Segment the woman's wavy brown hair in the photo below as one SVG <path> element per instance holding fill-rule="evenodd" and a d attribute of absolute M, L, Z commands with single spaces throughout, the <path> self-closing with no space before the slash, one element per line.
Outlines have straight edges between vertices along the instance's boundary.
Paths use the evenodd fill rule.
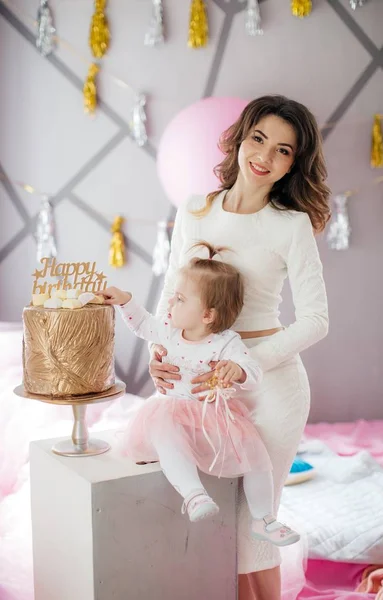
<path fill-rule="evenodd" d="M 297 137 L 297 148 L 292 169 L 281 179 L 274 184 L 269 195 L 269 201 L 276 209 L 283 210 L 291 209 L 308 214 L 316 232 L 322 231 L 331 215 L 329 204 L 330 189 L 326 186 L 327 171 L 323 155 L 322 138 L 315 118 L 305 106 L 295 101 L 279 95 L 262 96 L 250 102 L 245 108 L 237 121 L 222 134 L 218 146 L 225 155 L 224 159 L 213 171 L 221 182 L 220 189 L 209 194 L 206 199 L 206 204 L 201 210 L 193 211 L 194 215 L 202 217 L 208 213 L 216 196 L 223 190 L 228 190 L 233 187 L 237 179 L 239 171 L 238 156 L 240 146 L 243 140 L 247 138 L 254 126 L 263 118 L 269 115 L 275 115 L 291 125 L 296 133 Z"/>

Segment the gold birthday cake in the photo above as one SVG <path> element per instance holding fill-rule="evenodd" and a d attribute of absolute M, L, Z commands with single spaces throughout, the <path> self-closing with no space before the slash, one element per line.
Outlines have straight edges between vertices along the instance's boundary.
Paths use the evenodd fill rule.
<path fill-rule="evenodd" d="M 57 263 L 56 259 L 42 258 L 42 269 L 34 272 L 34 278 L 31 304 L 23 309 L 23 381 L 25 391 L 35 394 L 56 397 L 78 396 L 101 393 L 112 387 L 115 383 L 114 360 L 115 314 L 112 306 L 104 304 L 103 296 L 94 294 L 106 288 L 106 277 L 102 272 L 98 273 L 94 262 L 82 263 Z"/>

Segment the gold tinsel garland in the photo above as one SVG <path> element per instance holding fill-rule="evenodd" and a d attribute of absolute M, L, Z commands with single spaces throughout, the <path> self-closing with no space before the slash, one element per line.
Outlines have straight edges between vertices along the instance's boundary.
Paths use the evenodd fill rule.
<path fill-rule="evenodd" d="M 95 11 L 92 18 L 89 37 L 89 43 L 93 56 L 99 59 L 103 57 L 108 49 L 110 40 L 110 34 L 107 19 L 105 13 L 106 0 L 95 0 Z"/>
<path fill-rule="evenodd" d="M 372 132 L 371 162 L 371 166 L 374 168 L 383 168 L 383 140 L 381 122 L 383 115 L 375 115 L 374 120 Z"/>
<path fill-rule="evenodd" d="M 195 48 L 205 47 L 208 42 L 208 21 L 206 8 L 204 0 L 192 0 L 190 11 L 189 30 L 188 47 Z"/>
<path fill-rule="evenodd" d="M 122 225 L 125 220 L 123 216 L 117 216 L 114 220 L 111 227 L 112 237 L 109 254 L 109 263 L 112 267 L 119 268 L 123 266 L 126 263 L 125 256 L 124 237 L 121 229 Z"/>
<path fill-rule="evenodd" d="M 84 108 L 85 112 L 89 114 L 93 114 L 96 108 L 97 104 L 97 95 L 96 76 L 99 71 L 99 67 L 96 63 L 92 63 L 89 68 L 88 75 L 84 84 L 83 90 L 84 102 Z"/>
<path fill-rule="evenodd" d="M 293 15 L 297 17 L 302 18 L 307 16 L 311 13 L 312 9 L 312 0 L 292 0 L 291 3 L 291 10 Z"/>
<path fill-rule="evenodd" d="M 106 0 L 94 0 L 95 11 L 92 17 L 89 36 L 89 45 L 92 53 L 95 58 L 100 59 L 104 56 L 109 47 L 110 35 L 107 19 L 105 13 Z M 100 69 L 98 65 L 94 63 L 89 67 L 88 75 L 83 88 L 84 102 L 85 113 L 93 114 L 97 105 L 97 91 L 96 76 Z"/>

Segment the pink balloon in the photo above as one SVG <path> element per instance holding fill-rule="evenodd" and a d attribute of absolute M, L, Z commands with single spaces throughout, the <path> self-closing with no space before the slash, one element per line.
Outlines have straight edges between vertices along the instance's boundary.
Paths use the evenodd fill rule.
<path fill-rule="evenodd" d="M 158 175 L 167 195 L 172 203 L 177 207 L 194 194 L 206 194 L 217 189 L 219 182 L 213 172 L 213 168 L 221 162 L 224 156 L 218 147 L 218 142 L 222 133 L 237 120 L 248 101 L 239 98 L 221 97 L 208 97 L 182 110 L 170 123 L 165 130 L 161 139 L 158 151 L 157 164 Z"/>

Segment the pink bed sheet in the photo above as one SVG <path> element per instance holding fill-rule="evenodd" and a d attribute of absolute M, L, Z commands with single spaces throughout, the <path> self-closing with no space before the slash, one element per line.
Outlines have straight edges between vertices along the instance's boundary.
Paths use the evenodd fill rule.
<path fill-rule="evenodd" d="M 320 560 L 308 560 L 305 574 L 306 581 L 302 590 L 298 595 L 298 600 L 360 600 L 368 598 L 375 598 L 375 594 L 359 593 L 354 591 L 360 582 L 363 571 L 367 565 L 360 565 Z M 307 424 L 304 435 L 308 439 L 319 439 L 324 442 L 334 451 L 340 455 L 347 456 L 352 455 L 362 450 L 367 450 L 383 467 L 383 420 L 370 421 L 358 420 L 354 422 L 338 423 L 331 424 L 327 423 Z"/>
<path fill-rule="evenodd" d="M 347 456 L 352 455 L 362 450 L 366 450 L 374 457 L 376 461 L 383 465 L 383 420 L 370 421 L 360 420 L 352 422 L 339 423 L 331 424 L 327 423 L 307 424 L 305 431 L 305 435 L 308 439 L 315 438 L 319 439 L 324 442 L 334 451 L 340 455 Z"/>
<path fill-rule="evenodd" d="M 365 565 L 358 565 L 347 563 L 325 561 L 323 560 L 309 560 L 306 570 L 306 582 L 303 588 L 297 596 L 297 600 L 359 600 L 371 598 L 375 598 L 375 594 L 359 593 L 354 591 L 360 583 L 362 574 L 365 568 Z"/>

